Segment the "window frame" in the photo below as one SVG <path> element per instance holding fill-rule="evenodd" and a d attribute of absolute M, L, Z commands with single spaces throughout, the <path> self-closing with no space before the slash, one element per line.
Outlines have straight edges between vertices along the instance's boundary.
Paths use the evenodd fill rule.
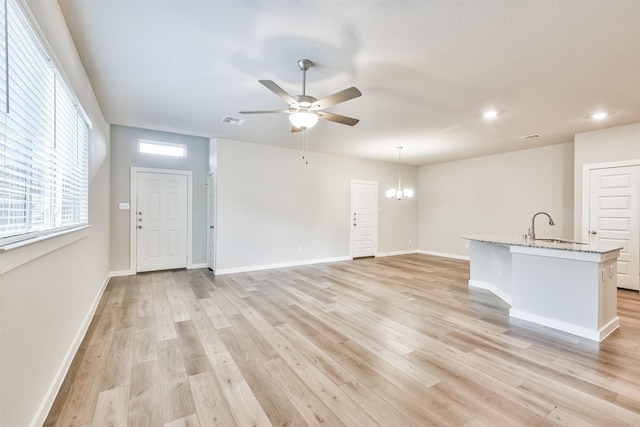
<path fill-rule="evenodd" d="M 24 225 L 19 232 L 8 232 L 10 216 L 3 217 L 6 222 L 0 224 L 0 253 L 30 244 L 32 242 L 39 242 L 43 239 L 67 234 L 76 230 L 86 229 L 89 225 L 89 165 L 91 130 L 92 124 L 63 73 L 61 68 L 36 21 L 23 0 L 0 0 L 4 31 L 0 36 L 4 38 L 4 44 L 0 53 L 4 55 L 4 69 L 0 69 L 1 79 L 5 80 L 2 96 L 3 109 L 0 123 L 2 127 L 2 138 L 0 154 L 3 158 L 0 168 L 4 175 L 2 179 L 6 179 L 7 164 L 5 150 L 12 141 L 7 142 L 7 123 L 20 119 L 15 117 L 8 118 L 11 113 L 11 104 L 12 78 L 10 74 L 9 41 L 12 37 L 20 37 L 19 33 L 30 38 L 30 55 L 34 55 L 49 65 L 53 78 L 52 94 L 54 103 L 48 107 L 53 109 L 53 151 L 60 141 L 67 141 L 66 153 L 61 152 L 46 160 L 53 163 L 52 173 L 42 176 L 51 181 L 53 202 L 43 203 L 39 209 L 48 209 L 47 214 L 51 216 L 43 226 L 35 228 L 28 218 L 33 216 L 34 209 L 26 201 L 23 215 Z M 38 144 L 46 144 L 46 141 L 32 142 L 26 135 L 24 141 L 16 141 L 14 146 L 34 147 Z M 33 122 L 22 117 L 22 125 L 24 129 L 41 126 L 43 122 Z M 63 140 L 56 136 L 57 131 L 66 133 L 67 138 Z M 21 25 L 20 30 L 14 34 L 8 31 L 17 25 Z M 60 114 L 68 120 L 59 122 L 56 114 Z M 33 171 L 34 158 L 31 154 L 29 166 Z M 33 108 L 33 101 L 25 102 L 28 108 Z M 29 200 L 29 191 L 25 188 L 25 200 Z M 66 162 L 66 168 L 59 165 Z M 80 167 L 80 174 L 74 168 Z M 10 185 L 5 181 L 5 189 Z M 57 103 L 58 96 L 63 100 Z M 73 219 L 66 219 L 70 214 Z M 4 199 L 5 203 L 11 198 Z"/>

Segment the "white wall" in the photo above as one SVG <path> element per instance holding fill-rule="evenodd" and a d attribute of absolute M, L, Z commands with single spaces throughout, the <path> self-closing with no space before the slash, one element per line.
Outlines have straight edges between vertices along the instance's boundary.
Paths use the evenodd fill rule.
<path fill-rule="evenodd" d="M 371 161 L 314 153 L 307 153 L 308 165 L 302 160 L 300 151 L 220 139 L 211 145 L 217 147 L 217 169 L 217 252 L 216 270 L 221 272 L 350 257 L 350 192 L 352 179 L 379 182 L 379 241 L 378 250 L 380 254 L 417 250 L 417 203 L 416 199 L 399 201 L 386 199 L 383 192 L 388 188 L 397 186 L 397 164 Z M 403 184 L 417 188 L 417 167 L 404 166 L 403 171 Z"/>
<path fill-rule="evenodd" d="M 90 148 L 89 219 L 91 227 L 87 236 L 3 273 L 0 278 L 0 426 L 41 425 L 64 377 L 67 368 L 86 330 L 107 279 L 109 268 L 109 130 L 94 96 L 91 86 L 74 46 L 57 2 L 51 1 L 25 0 L 53 52 L 55 61 L 72 88 L 93 124 L 90 136 Z M 4 266 L 7 259 L 26 252 L 33 254 L 36 249 L 53 242 L 59 242 L 65 239 L 53 238 L 44 243 L 0 255 L 0 265 Z"/>
<path fill-rule="evenodd" d="M 583 169 L 584 165 L 632 160 L 640 160 L 640 123 L 575 134 L 575 158 L 574 181 L 574 208 L 575 212 L 574 235 L 580 238 L 582 227 L 582 209 Z"/>
<path fill-rule="evenodd" d="M 130 203 L 131 178 L 131 167 L 141 167 L 163 169 L 184 170 L 193 171 L 192 253 L 192 264 L 206 264 L 207 192 L 206 188 L 209 150 L 209 139 L 194 136 L 114 125 L 111 128 L 111 245 L 111 268 L 117 274 L 122 274 L 130 271 L 130 210 L 119 210 L 119 203 Z M 182 144 L 187 145 L 187 158 L 178 158 L 140 154 L 137 149 L 137 139 Z M 131 209 L 136 206 L 131 200 Z"/>
<path fill-rule="evenodd" d="M 524 234 L 530 226 L 532 215 L 539 211 L 547 211 L 553 218 L 557 226 L 551 227 L 541 217 L 536 220 L 536 232 L 538 236 L 572 237 L 573 229 L 573 143 L 556 145 L 458 161 L 424 166 L 419 169 L 419 250 L 427 252 L 467 257 L 469 253 L 466 243 L 460 236 L 464 234 L 483 233 Z"/>

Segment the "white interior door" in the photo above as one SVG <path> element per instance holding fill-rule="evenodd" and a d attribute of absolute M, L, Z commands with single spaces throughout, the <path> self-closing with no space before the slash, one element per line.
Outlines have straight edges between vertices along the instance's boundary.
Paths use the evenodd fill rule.
<path fill-rule="evenodd" d="M 136 271 L 149 271 L 178 268 L 183 268 L 187 267 L 188 215 L 188 179 L 186 175 L 180 174 L 137 172 L 136 223 Z"/>
<path fill-rule="evenodd" d="M 359 181 L 353 180 L 351 187 L 351 245 L 353 258 L 361 257 L 374 256 L 377 254 L 378 239 L 378 182 Z"/>
<path fill-rule="evenodd" d="M 216 202 L 215 195 L 216 195 L 215 188 L 215 175 L 211 172 L 208 176 L 208 219 L 207 242 L 207 265 L 215 274 L 215 223 L 216 225 L 215 214 Z"/>
<path fill-rule="evenodd" d="M 590 242 L 600 242 L 604 244 L 613 244 L 622 246 L 617 266 L 618 275 L 617 280 L 617 287 L 638 290 L 640 285 L 640 166 L 625 166 L 590 170 L 589 220 L 587 233 Z"/>

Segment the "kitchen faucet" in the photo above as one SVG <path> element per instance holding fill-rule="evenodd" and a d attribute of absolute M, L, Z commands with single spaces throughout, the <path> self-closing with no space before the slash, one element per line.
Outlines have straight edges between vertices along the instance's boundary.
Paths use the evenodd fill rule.
<path fill-rule="evenodd" d="M 541 211 L 533 215 L 531 223 L 530 236 L 532 240 L 536 240 L 535 229 L 535 219 L 537 215 L 543 214 L 547 216 L 549 220 L 549 224 L 550 226 L 554 226 L 555 224 L 553 220 L 549 214 Z"/>

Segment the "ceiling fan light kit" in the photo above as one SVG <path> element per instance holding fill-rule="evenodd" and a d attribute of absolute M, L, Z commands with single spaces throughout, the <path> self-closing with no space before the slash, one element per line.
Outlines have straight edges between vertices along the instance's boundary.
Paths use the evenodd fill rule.
<path fill-rule="evenodd" d="M 289 115 L 289 119 L 292 125 L 297 128 L 302 130 L 312 128 L 317 123 L 319 118 L 315 113 L 302 111 L 298 111 Z"/>
<path fill-rule="evenodd" d="M 321 119 L 351 126 L 353 126 L 360 121 L 357 119 L 321 111 L 332 106 L 363 95 L 357 88 L 353 87 L 348 88 L 328 96 L 319 100 L 312 96 L 306 95 L 306 71 L 313 65 L 312 61 L 305 59 L 298 60 L 298 66 L 303 73 L 303 77 L 302 94 L 295 96 L 290 95 L 274 82 L 270 80 L 259 80 L 259 82 L 290 105 L 287 110 L 240 111 L 241 114 L 285 113 L 289 115 L 289 119 L 293 127 L 291 132 L 297 132 L 311 128 Z"/>
<path fill-rule="evenodd" d="M 401 176 L 401 154 L 402 146 L 398 146 L 398 184 L 397 188 L 390 189 L 385 192 L 387 198 L 400 200 L 414 197 L 414 193 L 413 189 L 406 188 L 402 189 Z"/>

